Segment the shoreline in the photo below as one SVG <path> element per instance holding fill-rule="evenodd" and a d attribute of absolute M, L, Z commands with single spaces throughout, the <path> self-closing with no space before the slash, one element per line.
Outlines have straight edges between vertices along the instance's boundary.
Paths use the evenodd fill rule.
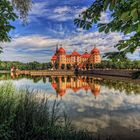
<path fill-rule="evenodd" d="M 133 74 L 137 72 L 140 72 L 140 70 L 134 70 L 120 69 L 121 70 L 115 69 L 94 69 L 94 70 L 80 71 L 78 71 L 78 75 L 98 75 L 105 76 L 120 77 L 125 77 L 133 79 L 132 78 Z"/>
<path fill-rule="evenodd" d="M 129 70 L 123 69 L 125 70 L 109 69 L 96 69 L 92 70 L 88 70 L 84 71 L 80 70 L 79 71 L 69 70 L 37 70 L 39 71 L 30 70 L 18 71 L 15 73 L 20 74 L 26 75 L 37 76 L 48 76 L 55 75 L 53 76 L 58 75 L 76 75 L 83 76 L 88 75 L 86 76 L 90 75 L 94 75 L 92 76 L 97 75 L 107 76 L 120 77 L 125 77 L 132 78 L 132 75 L 137 72 L 140 72 L 140 70 Z"/>
<path fill-rule="evenodd" d="M 134 73 L 139 71 L 140 73 L 140 70 L 129 70 L 123 69 L 125 70 L 109 69 L 95 69 L 93 70 L 78 71 L 70 70 L 21 70 L 21 71 L 19 70 L 15 72 L 11 73 L 10 71 L 2 70 L 0 70 L 0 74 L 7 74 L 9 73 L 18 75 L 22 75 L 39 76 L 66 76 L 64 75 L 69 76 L 74 76 L 72 75 L 81 76 L 94 76 L 98 77 L 96 76 L 107 77 L 111 77 L 113 78 L 118 77 L 119 79 L 123 78 L 121 79 L 128 78 L 133 80 L 137 80 L 135 79 L 133 79 L 132 76 Z M 140 78 L 136 78 L 139 79 L 140 81 Z"/>

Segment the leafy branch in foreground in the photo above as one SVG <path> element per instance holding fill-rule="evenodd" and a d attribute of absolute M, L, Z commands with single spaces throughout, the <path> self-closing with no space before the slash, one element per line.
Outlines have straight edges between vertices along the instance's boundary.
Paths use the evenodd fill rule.
<path fill-rule="evenodd" d="M 113 61 L 126 61 L 128 59 L 124 52 L 125 51 L 122 51 L 118 52 L 111 52 L 105 53 L 103 57 L 110 59 Z"/>
<path fill-rule="evenodd" d="M 24 24 L 27 20 L 28 13 L 31 7 L 32 3 L 32 1 L 30 0 L 0 0 L 0 42 L 9 42 L 11 39 L 10 35 L 9 37 L 9 33 L 12 29 L 16 29 L 15 28 L 12 24 L 12 21 L 14 21 L 18 18 L 17 14 L 19 11 L 20 18 L 23 20 Z M 17 13 L 14 11 L 17 10 Z"/>
<path fill-rule="evenodd" d="M 15 20 L 17 17 L 15 13 L 14 14 L 14 10 L 13 7 L 9 1 L 5 0 L 1 0 L 0 3 L 0 42 L 5 42 L 10 41 L 11 38 L 10 37 L 8 34 L 12 28 L 13 29 L 14 29 L 14 25 L 13 27 L 10 22 L 12 21 L 16 21 Z"/>
<path fill-rule="evenodd" d="M 25 22 L 27 21 L 28 14 L 31 9 L 32 4 L 32 0 L 12 0 L 12 4 L 15 9 L 19 12 L 21 20 L 22 18 L 24 23 Z"/>
<path fill-rule="evenodd" d="M 115 31 L 124 33 L 126 35 L 130 35 L 131 33 L 131 37 L 129 39 L 125 39 L 119 42 L 115 47 L 124 52 L 125 54 L 129 52 L 133 53 L 136 49 L 140 47 L 140 4 L 139 0 L 95 0 L 91 6 L 85 11 L 80 14 L 79 17 L 80 18 L 75 19 L 74 23 L 79 27 L 86 29 L 88 29 L 92 27 L 92 24 L 97 24 L 98 28 L 99 28 L 99 32 L 103 32 L 104 31 L 106 33 L 111 32 L 115 32 Z M 110 10 L 111 18 L 112 20 L 107 23 L 102 23 L 98 22 L 100 21 L 101 13 L 103 12 L 107 12 L 105 11 Z"/>

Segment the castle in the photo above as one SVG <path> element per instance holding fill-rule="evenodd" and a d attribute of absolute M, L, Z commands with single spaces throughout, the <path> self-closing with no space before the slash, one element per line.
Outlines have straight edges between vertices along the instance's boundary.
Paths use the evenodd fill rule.
<path fill-rule="evenodd" d="M 63 69 L 67 66 L 69 66 L 75 68 L 77 67 L 79 69 L 86 69 L 84 68 L 89 67 L 93 66 L 93 65 L 101 62 L 101 58 L 99 49 L 98 49 L 95 47 L 92 49 L 90 53 L 89 54 L 86 50 L 83 54 L 78 53 L 75 49 L 71 54 L 66 54 L 66 53 L 65 49 L 61 46 L 59 49 L 57 46 L 55 54 L 52 56 L 51 61 L 54 67 L 57 65 L 58 68 Z"/>

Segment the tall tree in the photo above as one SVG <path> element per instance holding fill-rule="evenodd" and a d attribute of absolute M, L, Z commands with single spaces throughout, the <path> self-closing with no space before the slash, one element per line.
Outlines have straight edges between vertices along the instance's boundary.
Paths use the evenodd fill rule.
<path fill-rule="evenodd" d="M 10 22 L 11 20 L 14 21 L 15 21 L 15 20 L 17 17 L 15 13 L 14 14 L 14 10 L 13 7 L 9 1 L 5 0 L 1 0 L 0 3 L 0 42 L 5 42 L 10 41 L 10 38 L 8 34 L 11 29 L 15 29 L 14 28 L 11 24 Z"/>
<path fill-rule="evenodd" d="M 91 6 L 85 11 L 80 14 L 79 17 L 80 18 L 75 19 L 75 24 L 79 27 L 86 29 L 90 29 L 91 28 L 93 24 L 97 24 L 98 28 L 99 28 L 99 32 L 103 32 L 104 31 L 106 33 L 115 31 L 124 33 L 126 35 L 130 35 L 130 37 L 131 38 L 122 40 L 114 47 L 117 47 L 119 51 L 118 50 L 118 55 L 119 57 L 121 52 L 123 55 L 129 52 L 133 53 L 136 49 L 140 47 L 140 1 L 138 0 L 95 0 Z M 110 9 L 111 19 L 108 23 L 102 23 L 98 22 L 100 21 L 101 13 L 103 12 L 105 12 Z"/>
<path fill-rule="evenodd" d="M 27 21 L 27 17 L 29 12 L 31 9 L 32 4 L 32 0 L 11 0 L 13 7 L 19 12 L 20 18 L 24 21 L 22 22 L 26 22 Z"/>
<path fill-rule="evenodd" d="M 22 18 L 24 23 L 25 23 L 27 18 L 27 16 L 31 6 L 31 0 L 0 0 L 0 42 L 5 42 L 10 41 L 11 37 L 10 38 L 9 33 L 12 29 L 16 28 L 12 25 L 11 21 L 15 21 L 18 18 L 17 13 L 19 13 L 21 20 Z M 16 14 L 15 10 L 16 8 L 17 12 Z"/>

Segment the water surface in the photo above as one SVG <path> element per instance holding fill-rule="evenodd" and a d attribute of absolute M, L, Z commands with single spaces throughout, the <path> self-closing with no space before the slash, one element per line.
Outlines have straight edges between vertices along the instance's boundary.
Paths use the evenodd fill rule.
<path fill-rule="evenodd" d="M 27 87 L 31 89 L 35 89 L 39 91 L 40 97 L 42 93 L 44 93 L 49 96 L 51 101 L 56 99 L 61 101 L 61 105 L 63 109 L 65 109 L 67 113 L 70 117 L 74 126 L 78 129 L 84 129 L 94 134 L 99 134 L 112 137 L 112 139 L 129 139 L 140 140 L 140 82 L 136 82 L 128 79 L 122 80 L 113 79 L 111 80 L 107 78 L 90 76 L 86 77 L 86 76 L 71 76 L 40 77 L 22 76 L 18 76 L 6 74 L 0 74 L 0 83 L 7 81 L 11 81 L 18 88 L 23 88 Z"/>

